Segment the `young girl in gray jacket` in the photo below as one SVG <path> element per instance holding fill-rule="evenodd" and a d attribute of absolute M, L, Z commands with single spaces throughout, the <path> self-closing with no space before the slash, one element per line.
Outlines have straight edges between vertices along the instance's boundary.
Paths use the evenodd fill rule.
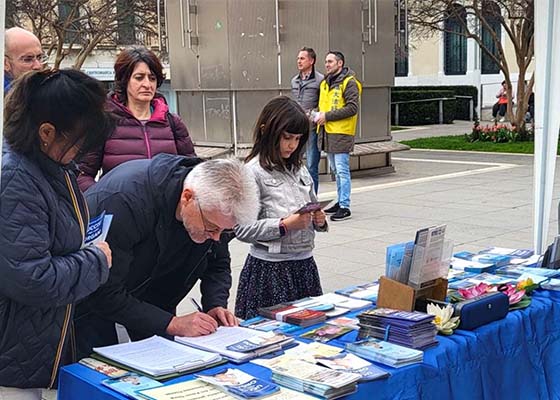
<path fill-rule="evenodd" d="M 270 100 L 264 107 L 255 125 L 253 149 L 245 161 L 253 172 L 258 185 L 261 205 L 258 220 L 254 224 L 236 227 L 236 235 L 239 240 L 251 243 L 250 250 L 241 273 L 237 294 L 235 310 L 236 316 L 246 319 L 256 316 L 259 308 L 295 300 L 309 296 L 321 295 L 322 291 L 317 266 L 312 255 L 315 231 L 328 231 L 325 213 L 321 210 L 310 212 L 297 212 L 304 204 L 317 201 L 311 176 L 301 161 L 309 134 L 309 120 L 302 108 L 293 100 L 283 95 Z"/>

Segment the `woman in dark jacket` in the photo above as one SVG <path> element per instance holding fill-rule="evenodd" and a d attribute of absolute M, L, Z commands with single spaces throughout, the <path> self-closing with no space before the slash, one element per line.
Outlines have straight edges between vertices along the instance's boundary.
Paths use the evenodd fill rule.
<path fill-rule="evenodd" d="M 104 112 L 104 90 L 97 81 L 78 71 L 72 70 L 36 71 L 26 74 L 17 81 L 6 98 L 4 129 L 5 142 L 3 150 L 0 191 L 0 399 L 41 399 L 41 388 L 52 388 L 56 381 L 58 368 L 72 358 L 70 342 L 72 327 L 73 303 L 89 295 L 108 279 L 112 253 L 105 241 L 90 246 L 83 243 L 89 220 L 87 205 L 78 187 L 72 161 L 80 151 L 86 151 L 98 145 L 105 132 L 111 132 L 111 121 L 108 114 Z"/>
<path fill-rule="evenodd" d="M 161 63 L 154 53 L 143 47 L 134 47 L 121 51 L 115 63 L 115 92 L 108 94 L 107 107 L 117 117 L 117 127 L 105 145 L 85 157 L 80 165 L 81 173 L 78 180 L 81 189 L 85 191 L 95 183 L 94 179 L 100 170 L 105 174 L 117 165 L 130 160 L 151 158 L 160 153 L 178 154 L 188 156 L 195 156 L 194 148 L 185 124 L 178 116 L 170 113 L 164 97 L 155 91 L 165 81 Z"/>

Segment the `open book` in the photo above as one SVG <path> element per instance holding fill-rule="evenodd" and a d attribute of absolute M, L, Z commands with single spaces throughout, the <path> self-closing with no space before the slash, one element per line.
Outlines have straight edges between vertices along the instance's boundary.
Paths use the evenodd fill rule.
<path fill-rule="evenodd" d="M 188 372 L 210 364 L 213 364 L 221 360 L 220 355 L 184 346 L 174 342 L 158 336 L 154 336 L 143 340 L 102 347 L 94 348 L 94 352 L 102 356 L 107 359 L 112 360 L 142 372 L 150 376 L 156 377 L 178 372 Z"/>

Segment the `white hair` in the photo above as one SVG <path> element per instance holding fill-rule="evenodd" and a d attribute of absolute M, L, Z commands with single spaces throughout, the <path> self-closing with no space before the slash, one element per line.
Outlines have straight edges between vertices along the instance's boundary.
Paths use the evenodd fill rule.
<path fill-rule="evenodd" d="M 224 215 L 233 217 L 237 224 L 244 225 L 253 223 L 257 218 L 260 206 L 256 181 L 252 173 L 245 164 L 235 158 L 209 160 L 195 166 L 185 179 L 183 189 L 190 188 L 198 200 L 201 208 L 205 210 L 216 210 Z"/>

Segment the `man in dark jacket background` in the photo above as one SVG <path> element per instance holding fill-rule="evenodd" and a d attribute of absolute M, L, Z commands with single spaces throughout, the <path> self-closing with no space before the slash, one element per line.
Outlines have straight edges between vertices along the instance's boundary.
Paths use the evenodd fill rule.
<path fill-rule="evenodd" d="M 324 77 L 320 72 L 315 69 L 316 55 L 315 51 L 309 47 L 303 47 L 299 52 L 297 58 L 297 66 L 299 73 L 291 79 L 292 97 L 304 110 L 310 116 L 312 111 L 317 108 L 319 99 L 319 92 L 320 84 Z M 307 144 L 306 163 L 314 183 L 315 192 L 318 192 L 319 179 L 318 174 L 318 167 L 320 160 L 320 151 L 317 144 L 317 135 L 315 123 L 310 123 L 310 131 L 309 140 Z"/>
<path fill-rule="evenodd" d="M 228 231 L 237 223 L 245 224 L 256 219 L 258 208 L 257 190 L 254 180 L 244 165 L 236 160 L 214 160 L 203 162 L 199 159 L 165 154 L 161 154 L 151 159 L 130 161 L 115 168 L 86 193 L 91 215 L 95 216 L 104 211 L 114 216 L 107 238 L 113 252 L 113 265 L 108 282 L 78 306 L 75 323 L 79 357 L 87 356 L 93 347 L 118 343 L 114 323 L 118 323 L 126 327 L 130 336 L 136 340 L 154 335 L 169 336 L 198 336 L 214 332 L 219 324 L 229 326 L 238 324 L 234 315 L 226 309 L 231 281 Z M 175 308 L 198 281 L 201 281 L 202 311 L 182 316 L 175 316 Z"/>

